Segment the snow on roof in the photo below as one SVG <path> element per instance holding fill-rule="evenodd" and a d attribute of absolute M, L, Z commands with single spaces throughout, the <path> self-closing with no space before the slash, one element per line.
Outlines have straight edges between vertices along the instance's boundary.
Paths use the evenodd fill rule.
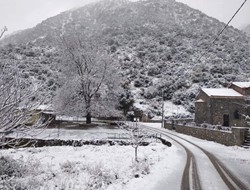
<path fill-rule="evenodd" d="M 52 105 L 48 104 L 50 105 L 41 104 L 43 105 L 39 105 L 37 108 L 37 110 L 43 110 L 41 111 L 46 110 L 52 110 Z"/>
<path fill-rule="evenodd" d="M 204 102 L 204 100 L 200 99 L 195 102 Z"/>
<path fill-rule="evenodd" d="M 250 88 L 250 82 L 234 82 L 231 84 L 235 84 L 234 85 L 239 87 L 242 88 Z"/>
<path fill-rule="evenodd" d="M 202 91 L 206 93 L 208 96 L 212 96 L 227 97 L 243 97 L 243 95 L 232 89 L 226 88 L 202 88 Z"/>

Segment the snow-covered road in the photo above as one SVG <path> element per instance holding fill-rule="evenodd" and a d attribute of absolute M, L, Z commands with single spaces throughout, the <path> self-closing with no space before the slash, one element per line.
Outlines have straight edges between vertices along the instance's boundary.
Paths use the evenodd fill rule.
<path fill-rule="evenodd" d="M 249 182 L 250 176 L 249 172 L 250 162 L 250 153 L 248 150 L 239 148 L 239 150 L 235 150 L 237 152 L 240 150 L 241 153 L 243 152 L 242 157 L 245 161 L 245 168 L 248 168 L 248 170 L 241 170 L 241 168 L 235 168 L 236 163 L 232 168 L 227 160 L 231 159 L 230 156 L 224 153 L 223 157 L 220 153 L 221 151 L 221 146 L 225 149 L 230 149 L 233 147 L 226 147 L 222 145 L 215 143 L 218 145 L 209 146 L 212 142 L 205 141 L 185 135 L 182 135 L 175 132 L 163 129 L 160 129 L 160 124 L 143 123 L 142 125 L 147 126 L 154 127 L 150 129 L 165 136 L 166 139 L 172 142 L 174 146 L 182 146 L 187 155 L 186 167 L 191 169 L 187 172 L 191 175 L 187 175 L 186 171 L 183 172 L 182 185 L 182 189 L 188 189 L 190 185 L 190 189 L 206 189 L 210 190 L 231 189 L 249 189 Z M 196 168 L 198 175 L 194 175 Z M 206 142 L 206 145 L 203 143 Z M 193 167 L 197 165 L 197 167 Z M 217 155 L 220 154 L 220 156 Z"/>

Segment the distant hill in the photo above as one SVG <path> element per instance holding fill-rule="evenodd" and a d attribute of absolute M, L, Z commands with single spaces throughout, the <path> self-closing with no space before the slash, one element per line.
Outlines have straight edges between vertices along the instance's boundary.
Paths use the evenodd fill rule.
<path fill-rule="evenodd" d="M 248 81 L 250 77 L 250 39 L 242 32 L 232 27 L 227 29 L 214 44 L 210 44 L 225 24 L 185 5 L 174 0 L 146 0 L 135 2 L 124 0 L 104 0 L 75 10 L 67 11 L 44 21 L 33 28 L 22 31 L 14 35 L 7 37 L 1 41 L 2 45 L 12 43 L 14 47 L 14 51 L 1 50 L 4 54 L 17 56 L 26 68 L 21 68 L 23 72 L 31 74 L 33 66 L 38 68 L 38 72 L 42 70 L 47 70 L 53 83 L 54 90 L 60 86 L 58 79 L 61 72 L 57 70 L 60 63 L 60 57 L 56 42 L 60 36 L 78 32 L 101 39 L 110 50 L 111 54 L 119 61 L 121 70 L 125 78 L 125 82 L 131 91 L 139 106 L 149 105 L 145 111 L 155 115 L 160 115 L 159 109 L 162 97 L 178 105 L 182 105 L 190 112 L 194 112 L 194 99 L 200 87 L 215 87 L 226 86 L 232 81 Z M 22 55 L 29 50 L 32 56 Z M 37 67 L 32 60 L 36 60 Z M 24 59 L 28 57 L 29 63 Z M 200 62 L 198 59 L 203 55 Z M 48 77 L 44 77 L 47 82 Z"/>
<path fill-rule="evenodd" d="M 245 27 L 244 27 L 243 31 L 248 35 L 250 36 L 250 24 L 248 25 Z"/>

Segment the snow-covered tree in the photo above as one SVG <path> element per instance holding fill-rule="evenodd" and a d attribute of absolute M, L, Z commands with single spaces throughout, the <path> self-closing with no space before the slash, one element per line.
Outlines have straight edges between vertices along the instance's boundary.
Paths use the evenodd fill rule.
<path fill-rule="evenodd" d="M 104 117 L 117 115 L 117 111 L 115 109 L 117 105 L 119 96 L 119 86 L 120 82 L 116 65 L 114 61 L 103 47 L 94 40 L 84 38 L 80 35 L 62 36 L 62 46 L 64 62 L 63 66 L 65 71 L 65 75 L 64 84 L 57 94 L 55 104 L 59 113 L 67 115 L 80 116 L 86 117 L 86 122 L 87 124 L 91 123 L 92 116 L 100 116 Z"/>
<path fill-rule="evenodd" d="M 18 142 L 15 138 L 11 139 L 6 137 L 7 135 L 12 134 L 18 134 L 19 138 L 25 136 L 32 134 L 35 135 L 34 130 L 41 127 L 47 125 L 40 120 L 38 114 L 36 119 L 31 123 L 32 114 L 32 110 L 36 109 L 40 102 L 31 101 L 39 88 L 32 86 L 28 80 L 24 80 L 20 75 L 17 68 L 17 63 L 14 61 L 4 61 L 0 60 L 0 146 L 11 145 L 15 146 Z M 0 33 L 0 37 L 2 37 L 4 32 L 8 29 L 4 28 Z"/>
<path fill-rule="evenodd" d="M 119 110 L 120 108 L 123 112 L 123 115 L 126 116 L 127 116 L 127 113 L 132 110 L 134 102 L 134 100 L 130 92 L 128 90 L 126 91 L 125 91 L 121 94 L 119 102 L 120 106 L 119 104 Z"/>

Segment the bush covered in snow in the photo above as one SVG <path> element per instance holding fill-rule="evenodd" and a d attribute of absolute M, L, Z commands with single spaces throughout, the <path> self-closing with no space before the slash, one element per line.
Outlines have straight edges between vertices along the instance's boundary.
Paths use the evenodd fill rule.
<path fill-rule="evenodd" d="M 150 162 L 146 156 L 145 158 L 141 159 L 140 159 L 137 161 L 133 161 L 132 164 L 131 169 L 132 167 L 132 172 L 134 177 L 137 178 L 141 176 L 139 175 L 148 175 L 150 172 L 150 168 L 152 164 L 153 166 L 153 163 L 150 163 Z"/>
<path fill-rule="evenodd" d="M 25 171 L 25 168 L 21 165 L 20 161 L 17 161 L 8 156 L 1 156 L 0 159 L 0 176 L 3 177 L 3 176 L 8 177 L 21 177 Z"/>
<path fill-rule="evenodd" d="M 16 160 L 12 158 L 9 156 L 1 156 L 0 159 L 0 189 L 3 190 L 16 189 L 20 190 L 25 189 L 34 189 L 38 188 L 41 184 L 41 182 L 38 178 L 34 177 L 42 173 L 40 162 L 37 160 L 31 159 L 27 162 L 25 161 L 21 158 Z"/>
<path fill-rule="evenodd" d="M 115 182 L 119 177 L 119 175 L 115 172 L 111 170 L 107 169 L 100 163 L 99 164 L 91 166 L 88 167 L 87 170 L 90 175 L 87 185 L 86 185 L 88 190 L 105 189 L 111 184 Z"/>

